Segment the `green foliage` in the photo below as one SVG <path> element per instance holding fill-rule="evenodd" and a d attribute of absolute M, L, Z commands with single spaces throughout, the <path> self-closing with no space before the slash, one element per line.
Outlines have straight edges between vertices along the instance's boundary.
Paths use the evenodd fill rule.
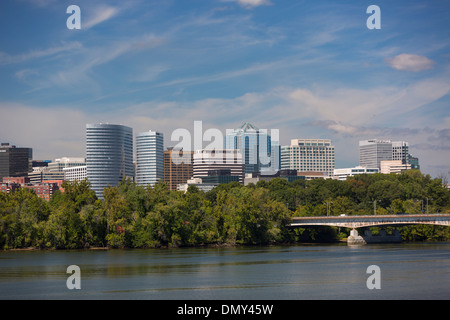
<path fill-rule="evenodd" d="M 268 182 L 262 181 L 245 187 L 236 182 L 221 185 L 206 193 L 193 186 L 189 187 L 186 193 L 168 190 L 167 184 L 160 182 L 152 186 L 139 186 L 130 180 L 124 180 L 118 186 L 105 188 L 103 201 L 98 199 L 87 181 L 67 182 L 63 184 L 64 192 L 56 192 L 49 202 L 42 200 L 30 189 L 24 189 L 8 194 L 0 193 L 0 247 L 5 249 L 30 247 L 49 248 L 82 248 L 86 247 L 143 248 L 191 246 L 214 244 L 248 244 L 252 245 L 301 241 L 331 241 L 345 237 L 347 231 L 343 227 L 338 234 L 337 228 L 321 227 L 304 229 L 287 227 L 293 216 L 356 215 L 374 215 L 374 200 L 377 215 L 394 214 L 398 212 L 419 213 L 426 210 L 426 198 L 428 198 L 428 212 L 450 212 L 450 191 L 442 187 L 441 181 L 412 169 L 396 176 L 379 174 L 355 176 L 345 181 L 319 179 L 310 181 L 298 180 L 290 183 L 283 179 L 274 179 Z M 418 226 L 402 227 L 401 232 L 404 240 L 411 241 L 433 240 L 438 241 L 450 239 L 449 227 Z"/>

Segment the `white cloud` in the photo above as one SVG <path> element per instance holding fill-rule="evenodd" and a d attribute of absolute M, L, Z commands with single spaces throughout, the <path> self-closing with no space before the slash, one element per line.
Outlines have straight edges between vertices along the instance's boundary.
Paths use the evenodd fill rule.
<path fill-rule="evenodd" d="M 33 159 L 52 160 L 57 157 L 68 156 L 84 157 L 85 152 L 84 147 L 85 124 L 89 121 L 89 116 L 80 111 L 73 108 L 67 109 L 55 107 L 51 108 L 40 108 L 24 104 L 16 103 L 0 102 L 0 135 L 3 142 L 9 142 L 17 146 L 33 148 Z M 22 128 L 19 132 L 16 128 Z M 40 122 L 39 126 L 35 121 Z"/>
<path fill-rule="evenodd" d="M 387 63 L 393 68 L 399 70 L 416 72 L 431 69 L 433 68 L 435 62 L 427 57 L 411 54 L 400 54 L 391 59 L 386 59 Z"/>

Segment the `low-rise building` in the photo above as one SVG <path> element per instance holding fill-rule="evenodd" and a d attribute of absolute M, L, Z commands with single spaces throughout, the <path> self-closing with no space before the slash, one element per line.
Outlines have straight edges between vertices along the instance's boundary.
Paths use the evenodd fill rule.
<path fill-rule="evenodd" d="M 59 190 L 58 183 L 43 183 L 33 184 L 29 183 L 31 184 L 23 184 L 19 187 L 24 188 L 28 188 L 34 190 L 37 196 L 47 201 L 49 201 L 51 197 L 55 191 Z"/>
<path fill-rule="evenodd" d="M 189 187 L 189 186 L 194 185 L 200 190 L 206 192 L 210 191 L 211 190 L 219 185 L 219 183 L 203 183 L 203 182 L 202 178 L 192 178 L 187 181 L 187 183 L 181 184 L 178 185 L 177 190 L 186 193 Z"/>
<path fill-rule="evenodd" d="M 37 196 L 47 201 L 49 201 L 51 197 L 56 190 L 60 190 L 63 191 L 61 187 L 63 180 L 56 180 L 46 181 L 38 183 L 32 183 L 30 177 L 4 177 L 2 183 L 0 183 L 0 188 L 1 192 L 5 193 L 9 193 L 17 191 L 21 188 L 33 189 Z"/>
<path fill-rule="evenodd" d="M 80 181 L 86 179 L 87 179 L 87 166 L 85 165 L 83 166 L 78 166 L 63 168 L 64 175 L 64 179 L 67 181 L 73 181 L 77 180 Z"/>
<path fill-rule="evenodd" d="M 411 168 L 411 164 L 408 164 L 404 163 L 400 160 L 394 160 L 390 161 L 381 161 L 380 164 L 380 173 L 386 174 L 395 173 L 400 173 L 403 171 L 412 169 Z"/>
<path fill-rule="evenodd" d="M 273 179 L 277 178 L 281 178 L 286 180 L 290 182 L 297 180 L 305 180 L 305 176 L 298 175 L 296 170 L 291 170 L 287 169 L 285 170 L 280 170 L 273 174 L 263 173 L 250 173 L 246 174 L 244 181 L 245 186 L 251 183 L 255 184 L 259 181 L 270 181 Z"/>
<path fill-rule="evenodd" d="M 377 168 L 368 168 L 361 166 L 355 166 L 357 167 L 350 168 L 346 168 L 334 169 L 334 173 L 333 178 L 339 180 L 345 180 L 349 177 L 362 174 L 368 174 L 379 173 L 379 169 Z"/>

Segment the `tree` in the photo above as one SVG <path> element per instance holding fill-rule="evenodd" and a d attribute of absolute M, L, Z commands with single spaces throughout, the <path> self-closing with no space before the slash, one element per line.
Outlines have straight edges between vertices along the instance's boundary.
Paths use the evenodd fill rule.
<path fill-rule="evenodd" d="M 352 213 L 353 211 L 354 204 L 350 199 L 349 197 L 345 196 L 339 196 L 333 200 L 332 206 L 333 210 L 332 211 L 333 215 L 343 215 L 343 214 L 347 215 Z"/>
<path fill-rule="evenodd" d="M 124 192 L 120 193 L 118 187 L 109 187 L 104 189 L 104 204 L 107 226 L 107 232 L 106 239 L 109 246 L 114 247 L 128 247 L 130 244 L 130 235 L 132 219 L 132 214 L 130 210 Z"/>

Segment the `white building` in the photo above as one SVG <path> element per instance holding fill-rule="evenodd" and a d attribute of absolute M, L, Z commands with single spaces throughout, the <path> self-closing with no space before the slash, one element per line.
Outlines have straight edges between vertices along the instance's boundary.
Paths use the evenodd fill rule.
<path fill-rule="evenodd" d="M 62 157 L 62 158 L 55 159 L 55 161 L 48 164 L 47 170 L 52 171 L 56 171 L 61 172 L 65 168 L 67 168 L 79 166 L 85 166 L 86 164 L 85 158 Z"/>
<path fill-rule="evenodd" d="M 68 180 L 66 177 L 66 169 L 84 167 L 84 169 L 80 169 L 86 173 L 86 163 L 85 158 L 64 157 L 56 159 L 54 162 L 49 162 L 47 167 L 33 167 L 33 172 L 29 174 L 30 182 L 35 183 L 39 183 L 48 180 Z M 83 179 L 87 177 L 84 175 Z M 71 176 L 69 173 L 69 179 Z M 74 180 L 73 178 L 69 180 Z M 78 179 L 78 173 L 77 176 Z"/>
<path fill-rule="evenodd" d="M 63 168 L 64 176 L 64 180 L 67 181 L 73 181 L 77 180 L 79 181 L 83 180 L 87 178 L 87 166 L 85 165 L 83 166 L 75 166 L 71 167 Z"/>
<path fill-rule="evenodd" d="M 381 161 L 389 161 L 396 160 L 401 161 L 402 164 L 410 164 L 412 169 L 420 169 L 419 163 L 419 159 L 409 154 L 409 146 L 407 141 L 398 141 L 384 140 L 372 139 L 370 140 L 364 140 L 359 142 L 360 152 L 360 166 L 371 168 L 377 168 L 381 169 Z"/>
<path fill-rule="evenodd" d="M 351 168 L 346 168 L 334 169 L 334 179 L 341 180 L 346 180 L 348 176 L 349 177 L 362 174 L 368 174 L 379 173 L 379 169 L 377 168 L 369 168 L 358 166 L 355 167 Z"/>
<path fill-rule="evenodd" d="M 302 172 L 319 172 L 324 173 L 329 176 L 331 176 L 335 167 L 335 147 L 331 143 L 331 139 L 291 139 L 291 146 L 281 146 L 281 170 L 289 169 L 294 170 L 297 170 L 300 176 Z"/>
<path fill-rule="evenodd" d="M 380 166 L 380 172 L 384 174 L 396 173 L 400 173 L 405 170 L 410 170 L 411 168 L 411 164 L 402 163 L 402 161 L 400 160 L 393 160 L 389 161 L 381 161 Z"/>
<path fill-rule="evenodd" d="M 154 185 L 159 180 L 164 179 L 164 149 L 163 134 L 161 133 L 149 130 L 149 131 L 136 134 L 136 173 L 135 180 L 138 185 Z"/>
<path fill-rule="evenodd" d="M 380 168 L 380 162 L 386 160 L 392 160 L 392 153 L 393 155 L 392 146 L 392 140 L 384 140 L 372 139 L 370 140 L 364 140 L 359 142 L 360 158 L 359 165 L 363 167 L 372 168 Z"/>
<path fill-rule="evenodd" d="M 202 178 L 193 178 L 189 180 L 184 184 L 179 184 L 177 188 L 178 191 L 182 191 L 186 193 L 189 187 L 189 186 L 194 185 L 200 190 L 206 192 L 207 192 L 211 190 L 219 184 L 215 183 L 203 183 Z"/>

